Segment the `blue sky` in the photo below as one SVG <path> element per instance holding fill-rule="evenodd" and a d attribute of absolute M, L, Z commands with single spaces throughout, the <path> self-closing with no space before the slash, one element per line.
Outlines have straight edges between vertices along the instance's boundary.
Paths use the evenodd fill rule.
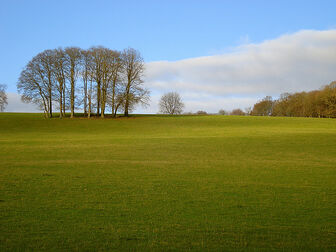
<path fill-rule="evenodd" d="M 16 92 L 16 82 L 21 70 L 30 59 L 38 53 L 46 49 L 70 46 L 77 46 L 85 48 L 96 45 L 100 45 L 119 50 L 129 46 L 138 49 L 142 54 L 146 62 L 167 61 L 176 61 L 204 56 L 211 56 L 229 53 L 243 44 L 256 44 L 281 37 L 285 34 L 292 34 L 304 30 L 312 30 L 317 31 L 332 30 L 336 28 L 336 1 L 206 1 L 195 0 L 191 1 L 82 1 L 13 1 L 0 0 L 0 56 L 0 83 L 8 84 L 8 92 Z M 154 94 L 160 93 L 155 89 Z M 233 93 L 230 97 L 238 95 Z"/>

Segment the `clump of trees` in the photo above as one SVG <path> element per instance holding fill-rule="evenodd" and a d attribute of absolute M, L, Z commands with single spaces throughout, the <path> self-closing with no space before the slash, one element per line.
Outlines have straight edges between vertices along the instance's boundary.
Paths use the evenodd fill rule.
<path fill-rule="evenodd" d="M 149 92 L 143 85 L 144 63 L 143 59 L 139 52 L 132 48 L 128 48 L 121 51 L 117 51 L 102 47 L 93 47 L 87 50 L 76 47 L 67 47 L 44 51 L 35 56 L 25 67 L 21 73 L 17 85 L 18 92 L 21 96 L 22 101 L 35 103 L 43 110 L 46 117 L 52 117 L 54 108 L 58 109 L 60 118 L 65 116 L 66 111 L 70 111 L 70 116 L 73 117 L 76 109 L 83 109 L 84 115 L 89 117 L 93 115 L 104 117 L 108 109 L 114 118 L 118 112 L 123 112 L 127 117 L 137 104 L 147 105 L 149 101 Z"/>
<path fill-rule="evenodd" d="M 255 104 L 251 112 L 251 115 L 260 116 L 268 116 L 272 115 L 274 102 L 273 101 L 271 96 L 267 96 L 259 102 Z"/>
<path fill-rule="evenodd" d="M 209 114 L 205 111 L 201 110 L 198 111 L 194 114 L 199 115 L 205 115 Z"/>
<path fill-rule="evenodd" d="M 243 116 L 245 115 L 245 112 L 239 108 L 235 109 L 233 109 L 230 114 L 230 115 L 234 115 Z"/>
<path fill-rule="evenodd" d="M 184 106 L 184 104 L 180 95 L 176 92 L 168 92 L 162 96 L 159 102 L 160 113 L 173 115 L 180 114 L 182 113 Z"/>
<path fill-rule="evenodd" d="M 6 91 L 5 93 L 7 86 L 3 84 L 0 84 L 0 112 L 3 112 L 5 109 L 6 105 L 8 105 L 7 96 Z"/>
<path fill-rule="evenodd" d="M 223 109 L 220 109 L 218 112 L 219 115 L 229 115 L 229 112 Z"/>
<path fill-rule="evenodd" d="M 318 90 L 314 90 L 309 92 L 300 92 L 291 94 L 289 93 L 285 93 L 281 94 L 279 99 L 273 101 L 271 97 L 266 97 L 261 101 L 255 104 L 252 111 L 252 115 L 258 115 L 262 116 L 269 115 L 273 116 L 304 117 L 321 117 L 336 118 L 336 80 Z"/>

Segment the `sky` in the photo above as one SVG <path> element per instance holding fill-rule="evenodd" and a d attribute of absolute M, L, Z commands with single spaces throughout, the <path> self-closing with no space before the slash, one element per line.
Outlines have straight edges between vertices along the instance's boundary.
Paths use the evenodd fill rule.
<path fill-rule="evenodd" d="M 319 88 L 336 79 L 336 1 L 257 1 L 226 1 L 202 0 L 156 1 L 61 1 L 30 1 L 0 0 L 0 83 L 8 84 L 9 102 L 6 111 L 27 112 L 37 110 L 33 105 L 22 104 L 16 90 L 16 83 L 22 69 L 36 54 L 46 49 L 71 46 L 86 48 L 99 45 L 118 50 L 128 47 L 132 47 L 140 51 L 146 63 L 146 72 L 144 85 L 151 90 L 151 102 L 149 107 L 136 109 L 140 113 L 157 113 L 159 97 L 165 92 L 176 91 L 180 93 L 186 105 L 185 111 L 205 110 L 213 113 L 221 109 L 245 108 L 251 106 L 257 101 L 267 95 L 276 97 L 285 92 L 307 91 Z"/>

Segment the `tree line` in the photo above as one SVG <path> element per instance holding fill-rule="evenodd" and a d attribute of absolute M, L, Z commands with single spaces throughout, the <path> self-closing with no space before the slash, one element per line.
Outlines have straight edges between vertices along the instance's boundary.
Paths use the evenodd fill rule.
<path fill-rule="evenodd" d="M 254 105 L 250 115 L 263 116 L 278 116 L 299 117 L 303 117 L 336 118 L 336 80 L 318 90 L 314 90 L 309 92 L 285 93 L 281 94 L 279 99 L 273 100 L 271 96 L 267 96 L 263 99 Z"/>
<path fill-rule="evenodd" d="M 89 117 L 93 115 L 104 117 L 107 110 L 111 111 L 112 116 L 115 117 L 118 112 L 122 112 L 127 117 L 137 104 L 147 105 L 149 101 L 149 91 L 143 85 L 144 61 L 139 51 L 132 48 L 127 48 L 122 51 L 118 51 L 103 47 L 93 47 L 87 50 L 76 47 L 68 47 L 50 50 L 46 50 L 36 55 L 24 68 L 21 73 L 17 84 L 17 88 L 23 102 L 29 102 L 37 104 L 44 112 L 45 117 L 52 117 L 54 109 L 58 109 L 60 118 L 66 116 L 66 111 L 70 111 L 70 118 L 74 117 L 75 110 L 82 109 L 85 116 Z"/>

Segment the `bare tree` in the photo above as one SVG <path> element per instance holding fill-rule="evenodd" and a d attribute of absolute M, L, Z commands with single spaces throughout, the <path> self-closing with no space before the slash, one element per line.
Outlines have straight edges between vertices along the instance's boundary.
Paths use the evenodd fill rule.
<path fill-rule="evenodd" d="M 52 117 L 52 111 L 53 113 L 52 107 L 53 93 L 54 85 L 53 64 L 54 52 L 51 50 L 46 50 L 41 53 L 37 55 L 38 64 L 38 69 L 41 79 L 41 80 L 47 88 L 48 99 L 49 117 Z"/>
<path fill-rule="evenodd" d="M 128 117 L 130 109 L 138 103 L 142 103 L 144 104 L 148 101 L 149 94 L 148 90 L 147 90 L 142 87 L 143 81 L 144 66 L 144 62 L 142 57 L 138 51 L 132 48 L 128 48 L 123 50 L 121 54 L 122 64 L 123 64 L 124 82 L 125 91 L 124 92 L 124 115 Z"/>
<path fill-rule="evenodd" d="M 69 48 L 65 48 L 66 68 L 66 76 L 69 81 L 70 85 L 70 102 L 71 118 L 75 117 L 74 116 L 75 102 L 75 86 L 76 82 L 80 69 L 82 56 L 81 51 L 81 49 L 77 47 L 67 47 Z"/>
<path fill-rule="evenodd" d="M 123 98 L 121 81 L 122 79 L 121 72 L 122 74 L 122 63 L 120 55 L 120 52 L 115 51 L 111 51 L 110 54 L 110 58 L 111 84 L 109 88 L 109 101 L 111 108 L 112 112 L 112 116 L 115 117 L 117 112 L 119 108 L 122 103 Z"/>
<path fill-rule="evenodd" d="M 53 78 L 54 76 L 52 70 L 52 50 L 46 50 L 36 56 L 29 62 L 21 73 L 17 85 L 18 91 L 21 96 L 22 102 L 32 102 L 38 105 L 43 110 L 46 117 L 52 117 L 52 106 L 53 84 Z"/>
<path fill-rule="evenodd" d="M 92 78 L 90 75 L 90 85 L 88 91 L 88 118 L 92 117 L 91 116 L 92 108 L 92 101 L 93 87 L 92 82 Z"/>
<path fill-rule="evenodd" d="M 6 91 L 7 86 L 3 84 L 0 84 L 0 112 L 3 112 L 6 106 L 7 105 L 8 105 L 7 99 L 7 95 L 5 91 Z"/>
<path fill-rule="evenodd" d="M 82 55 L 82 70 L 81 74 L 83 83 L 83 90 L 84 94 L 83 103 L 84 114 L 85 116 L 88 114 L 88 102 L 91 103 L 87 100 L 89 99 L 88 95 L 88 83 L 90 76 L 90 66 L 92 59 L 91 55 L 90 55 L 89 51 L 85 50 L 83 50 L 81 51 Z M 90 108 L 89 108 L 90 111 L 92 109 Z"/>
<path fill-rule="evenodd" d="M 164 94 L 161 98 L 159 103 L 160 111 L 161 113 L 174 115 L 175 114 L 181 114 L 183 110 L 184 106 L 181 96 L 176 92 L 171 92 Z"/>
<path fill-rule="evenodd" d="M 55 86 L 57 90 L 59 103 L 60 114 L 60 118 L 61 118 L 66 115 L 65 114 L 65 107 L 64 100 L 65 100 L 63 96 L 65 96 L 64 92 L 65 88 L 66 81 L 65 76 L 65 66 L 66 62 L 65 53 L 63 49 L 59 48 L 54 50 L 53 65 L 53 72 L 56 82 Z"/>
<path fill-rule="evenodd" d="M 103 59 L 104 57 L 103 52 L 104 48 L 102 47 L 93 47 L 89 49 L 90 56 L 92 57 L 92 58 L 90 66 L 90 73 L 93 84 L 96 83 L 96 98 L 97 116 L 101 115 L 100 114 L 101 102 L 101 89 L 102 81 L 103 75 L 102 77 Z M 92 100 L 92 95 L 91 97 L 91 102 Z"/>
<path fill-rule="evenodd" d="M 101 117 L 104 118 L 106 105 L 108 104 L 107 98 L 110 97 L 107 95 L 108 91 L 112 91 L 112 97 L 115 97 L 116 83 L 118 79 L 120 66 L 120 61 L 119 52 L 115 51 L 105 48 L 104 47 L 102 51 L 103 57 L 102 66 L 101 70 L 102 70 L 101 103 Z M 112 107 L 113 107 L 114 103 L 111 103 Z"/>

